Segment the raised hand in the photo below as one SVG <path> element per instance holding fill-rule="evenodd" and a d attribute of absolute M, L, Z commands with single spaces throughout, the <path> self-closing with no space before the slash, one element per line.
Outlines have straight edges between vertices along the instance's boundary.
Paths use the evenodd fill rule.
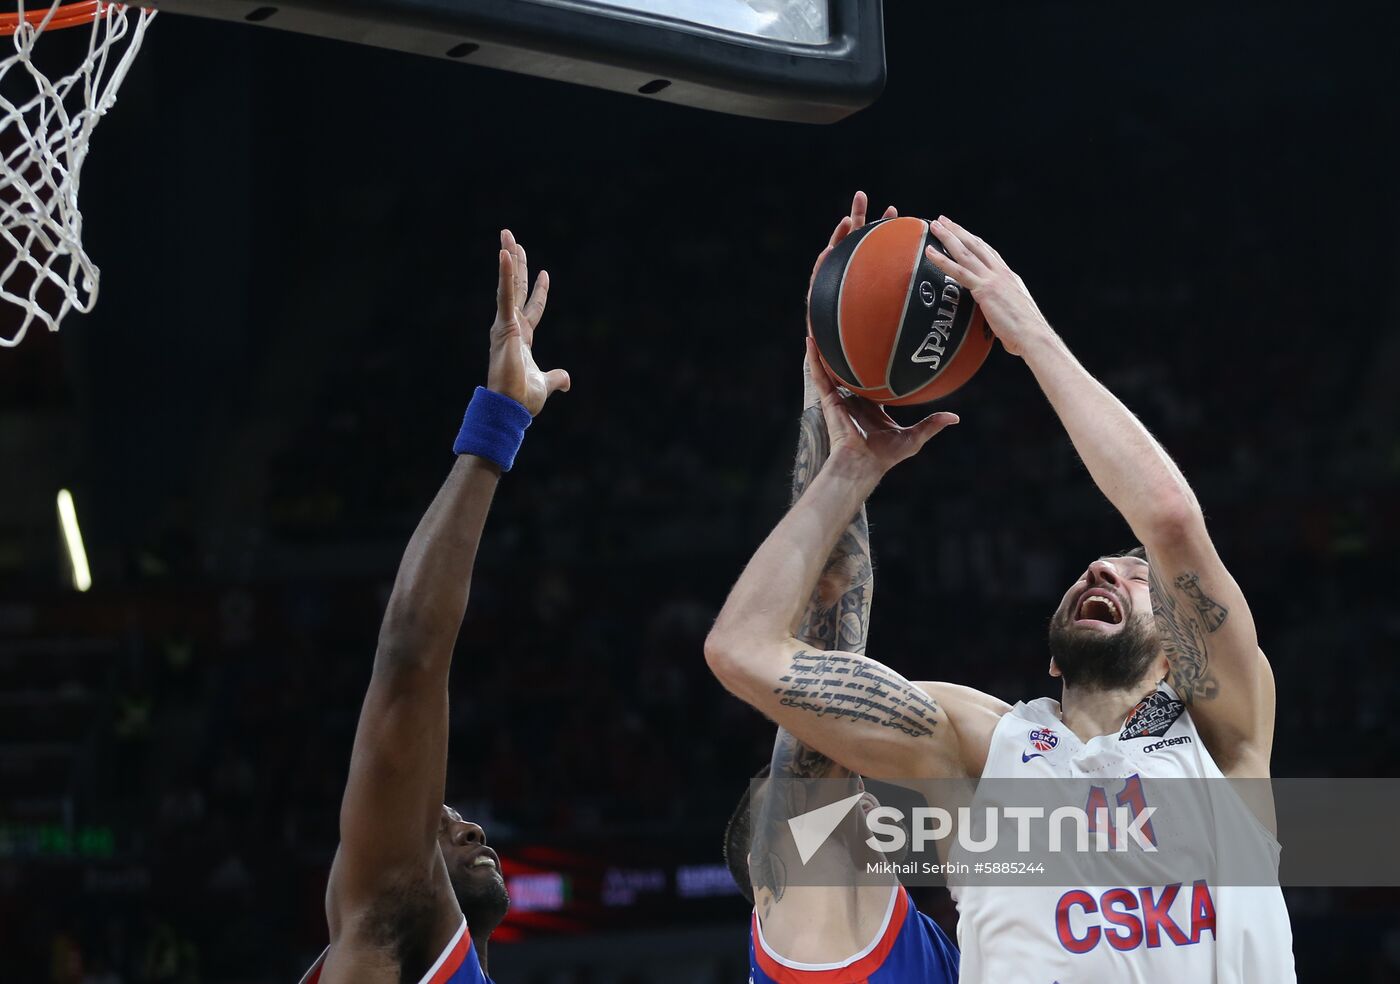
<path fill-rule="evenodd" d="M 499 257 L 496 317 L 490 332 L 490 351 L 487 388 L 518 401 L 533 415 L 537 415 L 550 394 L 570 389 L 570 377 L 564 369 L 540 370 L 533 357 L 532 348 L 536 328 L 543 315 L 548 298 L 549 280 L 547 272 L 541 270 L 532 290 L 528 290 L 529 278 L 526 252 L 509 230 L 502 230 Z"/>
<path fill-rule="evenodd" d="M 853 197 L 850 213 L 841 219 L 832 234 L 827 245 L 817 257 L 809 281 L 809 291 L 817 269 L 830 252 L 851 232 L 861 228 L 867 223 L 868 198 L 865 192 L 857 191 Z M 884 212 L 882 219 L 898 217 L 897 209 L 892 204 Z"/>
<path fill-rule="evenodd" d="M 806 342 L 809 377 L 820 398 L 822 410 L 830 438 L 830 461 L 840 460 L 878 478 L 895 465 L 917 453 L 931 438 L 942 430 L 959 422 L 958 415 L 948 412 L 935 412 L 912 426 L 905 427 L 896 423 L 882 406 L 853 395 L 842 395 L 819 362 L 815 341 L 809 337 Z"/>
<path fill-rule="evenodd" d="M 931 223 L 933 232 L 948 252 L 947 257 L 930 246 L 925 249 L 926 256 L 942 272 L 970 291 L 977 302 L 990 328 L 1010 354 L 1021 356 L 1028 341 L 1054 334 L 1021 278 L 1010 268 L 995 249 L 948 218 L 943 216 Z"/>
<path fill-rule="evenodd" d="M 818 268 L 834 248 L 851 232 L 864 226 L 867 220 L 868 198 L 865 192 L 857 191 L 853 196 L 850 213 L 839 221 L 828 242 L 815 261 L 809 280 L 809 295 Z M 818 402 L 818 395 L 811 380 L 809 364 L 804 360 L 804 408 L 815 407 Z M 881 218 L 885 219 L 897 217 L 897 209 L 890 204 Z M 810 316 L 808 322 L 808 333 L 811 333 Z"/>

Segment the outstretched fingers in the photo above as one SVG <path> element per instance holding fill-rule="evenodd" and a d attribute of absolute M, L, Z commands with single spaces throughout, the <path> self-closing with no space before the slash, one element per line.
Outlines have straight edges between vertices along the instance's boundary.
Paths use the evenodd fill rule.
<path fill-rule="evenodd" d="M 518 242 L 515 243 L 513 260 L 514 271 L 515 306 L 522 309 L 527 299 L 529 277 L 527 256 L 523 245 Z"/>
<path fill-rule="evenodd" d="M 839 221 L 829 239 L 827 247 L 818 258 L 813 270 L 813 279 L 817 270 L 830 251 L 847 237 L 850 233 L 863 227 L 867 221 L 869 204 L 867 194 L 858 190 L 853 197 L 850 212 Z M 892 204 L 883 212 L 882 219 L 897 218 L 898 211 Z"/>
<path fill-rule="evenodd" d="M 514 292 L 515 307 L 521 307 L 525 302 L 525 280 L 529 275 L 529 269 L 525 259 L 525 248 L 519 242 L 514 233 L 509 230 L 501 230 L 501 246 L 511 252 L 511 287 Z"/>
<path fill-rule="evenodd" d="M 864 192 L 859 190 L 853 195 L 850 217 L 853 229 L 860 229 L 866 222 L 868 207 L 868 198 Z"/>
<path fill-rule="evenodd" d="M 504 247 L 498 251 L 498 282 L 496 294 L 497 308 L 497 326 L 507 327 L 513 324 L 515 317 L 514 288 L 514 260 L 510 250 Z M 503 243 L 506 234 L 502 234 Z"/>
<path fill-rule="evenodd" d="M 975 288 L 980 282 L 980 278 L 972 272 L 947 255 L 928 245 L 925 249 L 925 256 L 938 270 L 955 281 L 962 286 L 970 289 Z"/>
<path fill-rule="evenodd" d="M 518 320 L 521 336 L 527 346 L 533 344 L 533 335 L 546 307 L 550 282 L 546 271 L 541 271 L 535 279 L 534 286 L 530 288 L 528 259 L 525 249 L 509 229 L 503 229 L 500 233 L 503 261 L 509 268 L 508 276 L 504 275 L 498 287 L 498 317 L 503 324 Z"/>
<path fill-rule="evenodd" d="M 998 252 L 979 237 L 973 234 L 954 221 L 945 216 L 941 216 L 933 225 L 951 232 L 953 237 L 984 265 L 990 268 L 1005 265 Z M 947 246 L 947 240 L 940 236 L 940 240 Z"/>
<path fill-rule="evenodd" d="M 935 234 L 948 253 L 960 266 L 978 276 L 984 276 L 987 271 L 985 261 L 973 251 L 963 237 L 950 225 L 939 219 L 930 223 Z"/>
<path fill-rule="evenodd" d="M 869 200 L 865 192 L 857 191 L 853 197 L 850 215 L 851 227 L 847 232 L 861 228 L 867 223 L 869 212 Z M 881 215 L 882 220 L 898 217 L 898 209 L 893 205 L 889 205 Z M 832 245 L 839 242 L 838 238 L 833 237 Z M 845 238 L 843 233 L 841 238 Z"/>
<path fill-rule="evenodd" d="M 528 260 L 524 249 L 508 228 L 501 231 L 501 247 L 510 252 L 512 260 L 512 282 L 513 302 L 516 308 L 521 308 L 525 304 L 528 280 Z"/>
<path fill-rule="evenodd" d="M 540 271 L 536 278 L 534 287 L 522 312 L 524 323 L 523 328 L 527 345 L 532 345 L 535 330 L 541 320 L 547 303 L 550 284 L 550 279 L 547 271 Z"/>

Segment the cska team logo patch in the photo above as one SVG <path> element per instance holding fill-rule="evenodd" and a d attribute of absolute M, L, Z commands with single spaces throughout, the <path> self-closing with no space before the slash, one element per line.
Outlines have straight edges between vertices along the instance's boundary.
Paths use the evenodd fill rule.
<path fill-rule="evenodd" d="M 1157 691 L 1139 703 L 1129 716 L 1120 736 L 1120 740 L 1153 737 L 1162 737 L 1184 712 L 1185 707 L 1183 702 L 1173 698 L 1163 691 Z"/>
<path fill-rule="evenodd" d="M 1023 763 L 1028 763 L 1032 758 L 1042 757 L 1058 745 L 1059 737 L 1049 727 L 1030 730 L 1028 738 L 1030 744 L 1035 751 L 1023 751 L 1022 756 Z"/>

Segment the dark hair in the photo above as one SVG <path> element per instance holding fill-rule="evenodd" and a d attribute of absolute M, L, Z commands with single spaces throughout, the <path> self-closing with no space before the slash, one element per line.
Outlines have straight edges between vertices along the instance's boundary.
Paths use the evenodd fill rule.
<path fill-rule="evenodd" d="M 1105 555 L 1106 558 L 1136 558 L 1148 562 L 1147 553 L 1145 547 L 1140 544 L 1127 550 L 1122 551 Z"/>
<path fill-rule="evenodd" d="M 752 905 L 754 901 L 748 858 L 752 836 L 750 817 L 752 781 L 769 778 L 771 766 L 766 763 L 746 786 L 742 795 L 726 826 L 723 845 L 724 859 L 730 873 L 744 898 Z"/>

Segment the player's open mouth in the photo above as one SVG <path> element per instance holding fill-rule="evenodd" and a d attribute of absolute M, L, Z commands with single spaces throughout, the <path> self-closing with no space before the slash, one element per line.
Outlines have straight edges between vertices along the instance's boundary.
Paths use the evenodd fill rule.
<path fill-rule="evenodd" d="M 1076 621 L 1088 621 L 1116 625 L 1122 623 L 1123 617 L 1117 600 L 1105 591 L 1092 589 L 1084 593 L 1076 604 Z"/>
<path fill-rule="evenodd" d="M 483 846 L 468 860 L 464 861 L 464 867 L 471 870 L 486 868 L 499 872 L 500 868 L 499 857 L 493 849 Z"/>

